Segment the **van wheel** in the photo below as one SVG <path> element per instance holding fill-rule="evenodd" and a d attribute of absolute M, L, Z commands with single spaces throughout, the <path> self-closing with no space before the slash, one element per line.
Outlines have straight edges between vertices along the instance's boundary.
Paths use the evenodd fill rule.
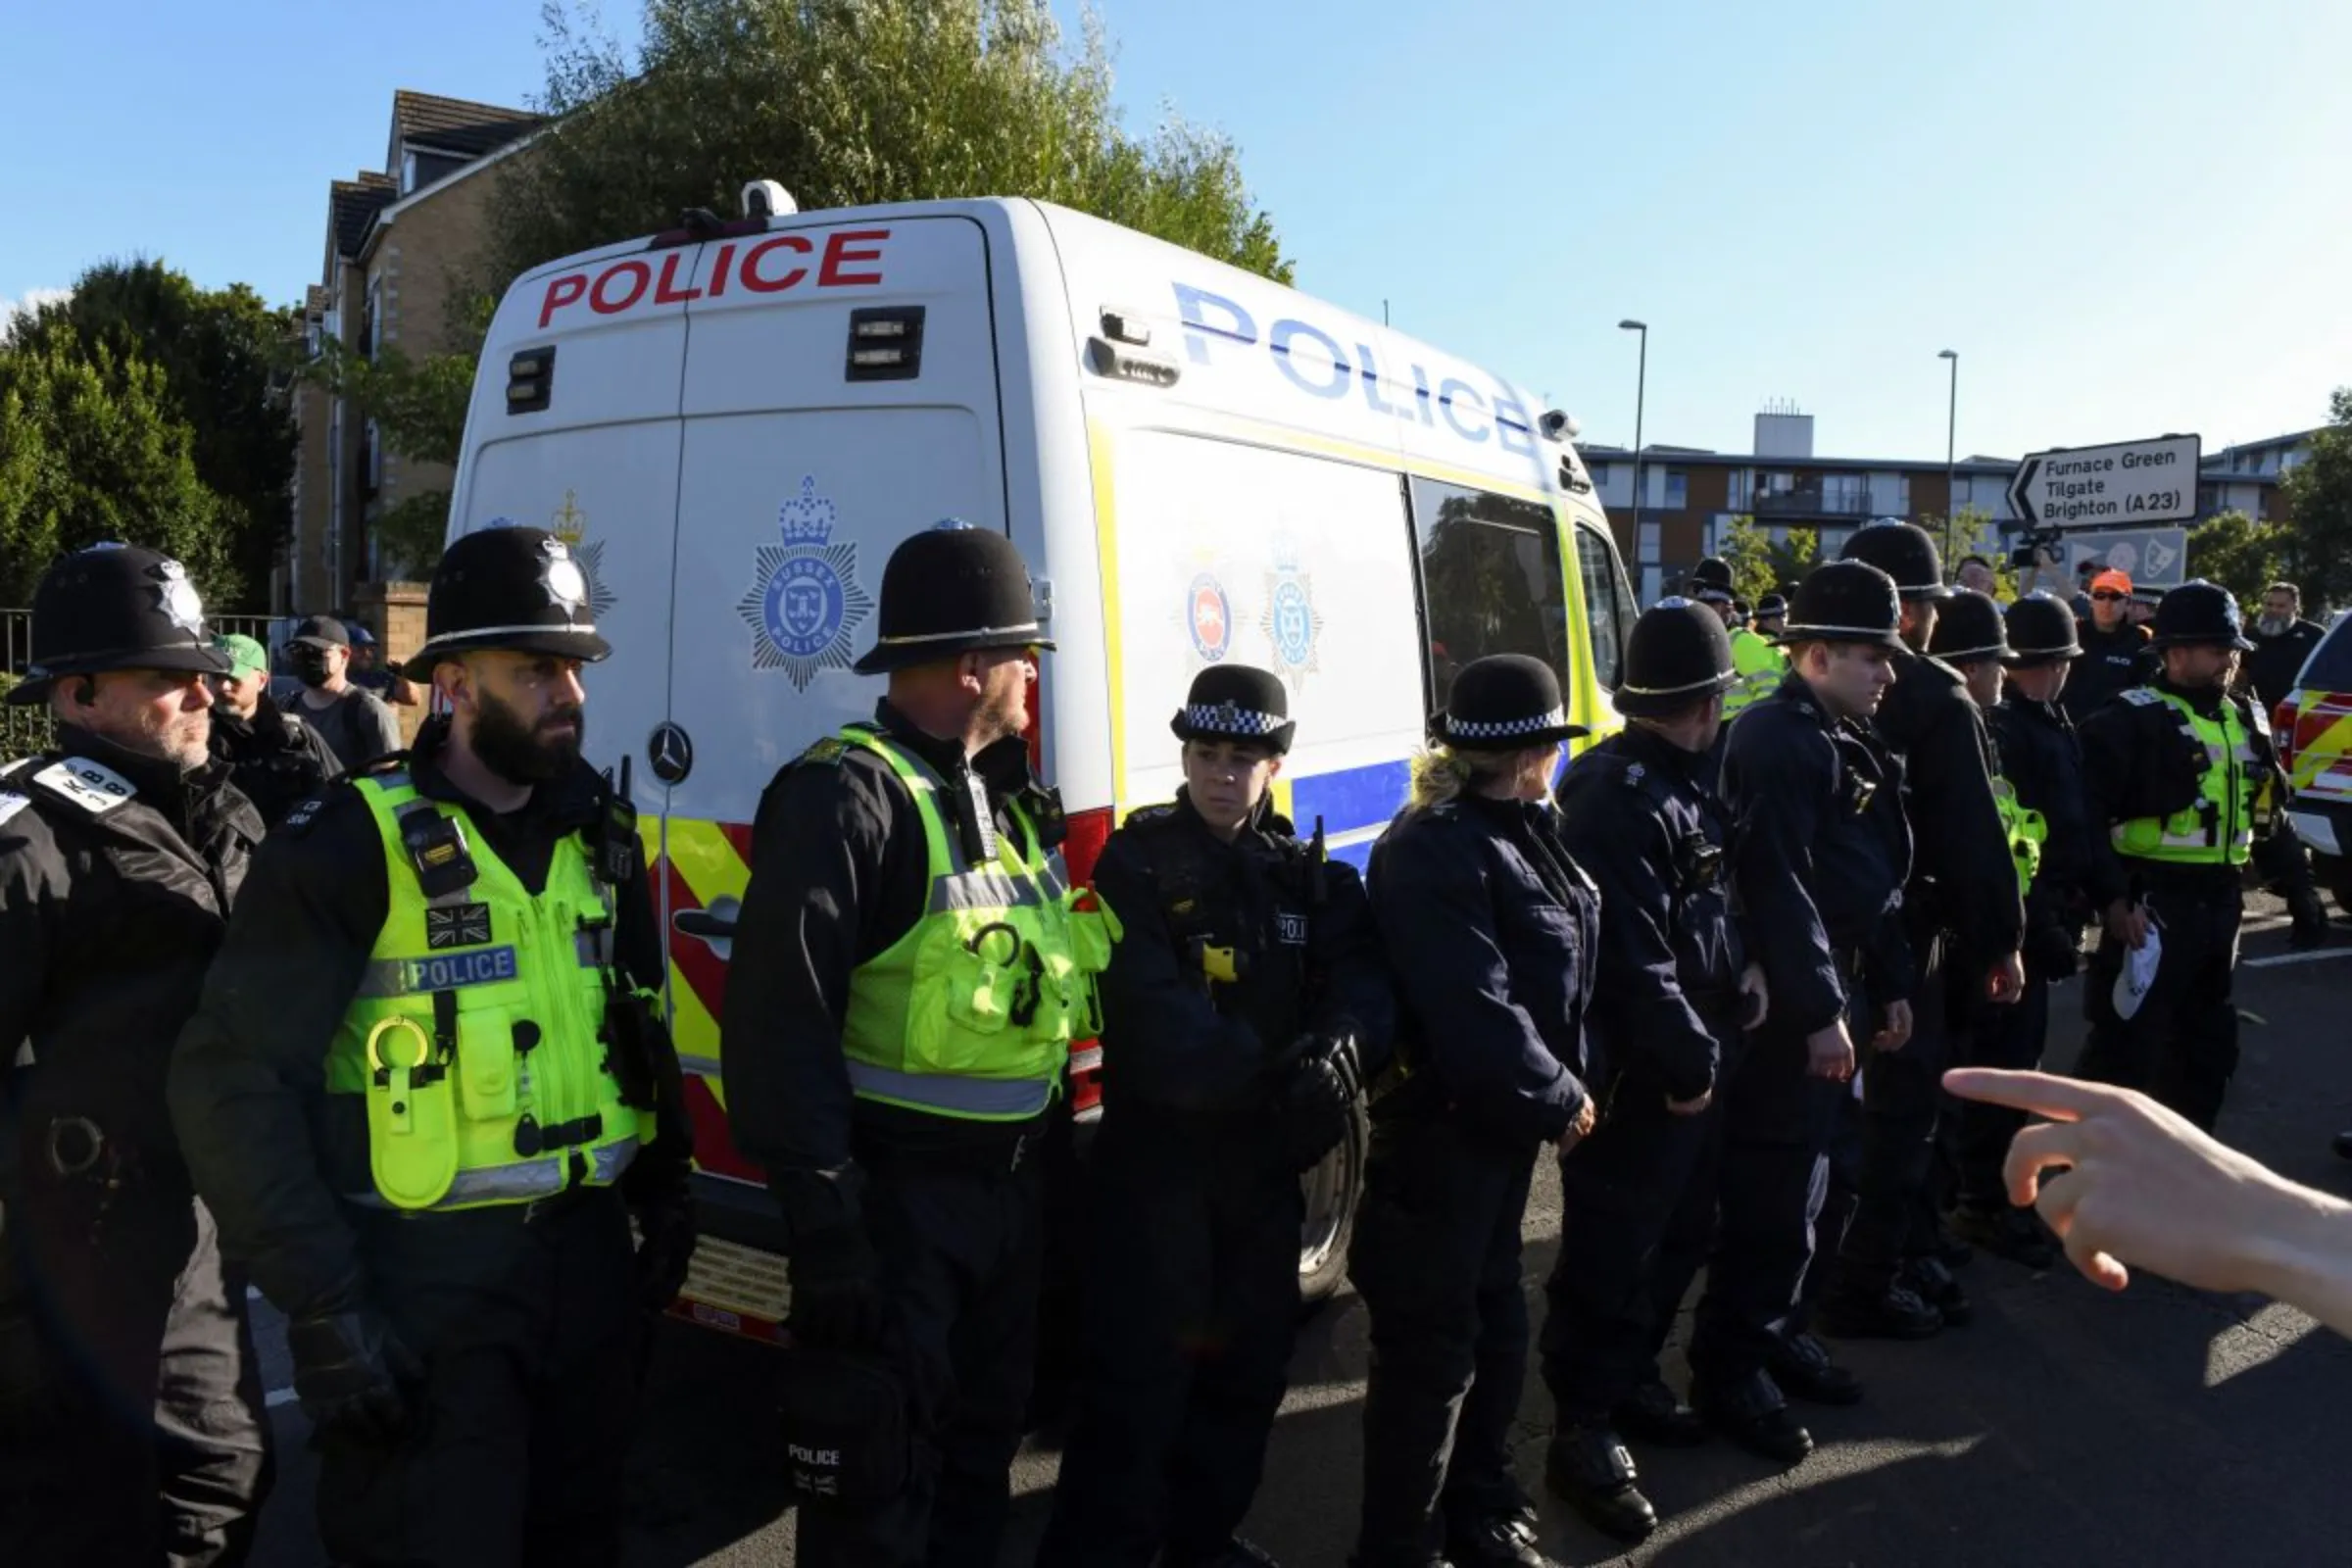
<path fill-rule="evenodd" d="M 2315 870 L 2342 912 L 2352 916 L 2352 860 L 2337 857 L 2314 857 Z"/>
<path fill-rule="evenodd" d="M 1369 1138 L 1367 1109 L 1359 1099 L 1351 1117 L 1348 1136 L 1322 1162 L 1301 1177 L 1305 1205 L 1299 1263 L 1301 1306 L 1310 1310 L 1333 1297 L 1346 1273 L 1348 1249 L 1357 1202 L 1362 1190 Z"/>

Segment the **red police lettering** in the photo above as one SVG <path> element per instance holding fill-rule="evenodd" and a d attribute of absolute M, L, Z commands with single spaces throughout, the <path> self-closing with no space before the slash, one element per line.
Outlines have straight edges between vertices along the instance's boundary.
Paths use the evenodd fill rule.
<path fill-rule="evenodd" d="M 622 313 L 638 303 L 652 283 L 652 270 L 642 261 L 630 260 L 618 264 L 599 275 L 591 289 L 589 302 L 596 313 L 609 315 Z M 617 300 L 609 299 L 607 285 L 625 274 L 633 281 L 625 296 Z"/>
<path fill-rule="evenodd" d="M 779 277 L 764 276 L 760 270 L 760 259 L 772 251 L 788 249 L 806 257 L 812 249 L 808 239 L 796 234 L 786 234 L 769 238 L 746 252 L 739 267 L 739 274 L 744 287 L 756 292 L 776 292 L 789 289 L 807 277 L 806 268 L 796 268 Z"/>
<path fill-rule="evenodd" d="M 665 258 L 655 293 L 655 304 L 680 304 L 703 297 L 701 288 L 689 287 L 680 292 L 675 286 L 675 274 L 683 254 L 674 252 Z"/>
<path fill-rule="evenodd" d="M 879 284 L 883 281 L 881 272 L 847 273 L 842 268 L 855 263 L 872 263 L 881 261 L 881 250 L 871 248 L 852 251 L 849 247 L 855 243 L 885 240 L 889 237 L 890 229 L 838 231 L 829 236 L 818 278 L 819 287 Z"/>
<path fill-rule="evenodd" d="M 572 273 L 556 277 L 549 282 L 544 298 L 538 324 L 544 330 L 556 311 L 575 303 L 587 292 L 587 279 L 584 273 Z"/>
<path fill-rule="evenodd" d="M 720 246 L 716 258 L 711 281 L 708 291 L 710 298 L 717 298 L 724 293 L 730 277 L 733 259 L 736 247 L 732 242 Z"/>

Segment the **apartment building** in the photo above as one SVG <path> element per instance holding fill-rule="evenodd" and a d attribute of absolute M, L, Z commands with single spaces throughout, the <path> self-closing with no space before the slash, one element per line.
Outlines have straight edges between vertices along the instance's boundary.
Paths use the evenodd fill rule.
<path fill-rule="evenodd" d="M 2309 458 L 2311 440 L 2321 429 L 2310 429 L 2222 448 L 2203 455 L 2199 476 L 2199 517 L 2226 511 L 2239 511 L 2256 520 L 2286 521 L 2289 511 L 2280 487 L 2285 476 Z"/>

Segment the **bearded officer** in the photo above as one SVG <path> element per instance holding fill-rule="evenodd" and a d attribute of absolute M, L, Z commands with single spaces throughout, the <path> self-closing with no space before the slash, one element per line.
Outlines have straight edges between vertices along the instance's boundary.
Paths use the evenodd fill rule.
<path fill-rule="evenodd" d="M 1550 1485 L 1600 1529 L 1626 1540 L 1643 1539 L 1657 1522 L 1621 1437 L 1676 1447 L 1700 1442 L 1705 1428 L 1662 1381 L 1657 1357 L 1714 1231 L 1721 1118 L 1716 1086 L 1737 1071 L 1745 1029 L 1764 1021 L 1764 972 L 1749 960 L 1735 915 L 1727 855 L 1730 819 L 1712 791 L 1708 759 L 1721 726 L 1724 696 L 1740 679 L 1721 620 L 1706 607 L 1673 597 L 1641 615 L 1629 638 L 1625 677 L 1613 699 L 1629 725 L 1578 758 L 1556 789 L 1564 846 L 1600 889 L 1599 964 L 1612 980 L 1596 988 L 1590 1015 L 1604 1109 L 1591 1138 L 1562 1161 L 1562 1246 L 1545 1290 L 1550 1305 L 1542 1340 L 1544 1376 L 1559 1410 L 1545 1470 Z"/>
<path fill-rule="evenodd" d="M 663 965 L 631 805 L 583 761 L 584 665 L 610 653 L 588 618 L 586 578 L 562 542 L 537 528 L 492 527 L 456 540 L 433 573 L 423 648 L 405 667 L 447 705 L 406 753 L 298 808 L 270 837 L 172 1064 L 171 1108 L 227 1246 L 288 1318 L 296 1387 L 319 1444 L 318 1530 L 334 1560 L 350 1564 L 612 1564 L 620 1554 L 622 1477 L 650 1316 L 676 1296 L 693 1244 L 688 1133 L 675 1057 L 656 1010 Z"/>
<path fill-rule="evenodd" d="M 761 798 L 732 956 L 721 1044 L 734 1136 L 765 1170 L 786 1222 L 795 1343 L 837 1354 L 889 1359 L 904 1383 L 915 1454 L 904 1486 L 885 1503 L 858 1509 L 802 1501 L 796 1559 L 808 1568 L 889 1568 L 995 1562 L 1035 1355 L 1044 1225 L 1040 1146 L 1072 1041 L 1099 1026 L 1094 978 L 1107 963 L 1116 924 L 1091 894 L 1066 892 L 1055 862 L 1063 825 L 1059 801 L 1032 778 L 1024 740 L 1037 653 L 1053 649 L 1036 616 L 1029 571 L 1004 535 L 951 520 L 902 542 L 884 569 L 877 643 L 855 667 L 890 678 L 872 723 L 847 725 L 781 771 Z"/>
<path fill-rule="evenodd" d="M 104 544 L 71 555 L 44 573 L 33 598 L 30 668 L 8 702 L 46 702 L 57 726 L 55 748 L 0 771 L 0 1196 L 8 1257 L 0 1271 L 0 1533 L 11 1560 L 27 1564 L 224 1565 L 245 1561 L 270 1476 L 267 1420 L 239 1273 L 222 1262 L 214 1218 L 193 1189 L 165 1107 L 170 1042 L 193 1004 L 264 823 L 208 750 L 212 679 L 229 667 L 206 631 L 200 599 L 178 563 L 142 548 Z"/>
<path fill-rule="evenodd" d="M 1200 671 L 1173 720 L 1186 783 L 1174 805 L 1137 810 L 1107 840 L 1097 866 L 1096 887 L 1125 928 L 1103 979 L 1103 1106 L 1088 1178 L 1094 1217 L 1081 1413 L 1067 1444 L 1040 1567 L 1264 1568 L 1272 1559 L 1236 1535 L 1261 1478 L 1299 1312 L 1298 1243 L 1306 1216 L 1300 1180 L 1351 1132 L 1364 1072 L 1384 1064 L 1395 1010 L 1360 879 L 1352 866 L 1326 861 L 1319 837 L 1302 844 L 1269 799 L 1295 731 L 1282 679 L 1268 670 L 1224 663 Z"/>
<path fill-rule="evenodd" d="M 2260 708 L 2228 690 L 2237 658 L 2250 649 L 2237 605 L 2228 590 L 2200 578 L 2169 592 L 2160 606 L 2152 642 L 2163 671 L 2151 684 L 2118 695 L 2081 723 L 2090 814 L 2090 900 L 2103 914 L 2105 933 L 2088 974 L 2085 1000 L 2090 1031 L 2077 1069 L 2082 1076 L 2146 1091 L 2210 1133 L 2238 1060 L 2238 1015 L 2231 996 L 2241 917 L 2241 871 L 2286 786 Z M 2118 976 L 2152 939 L 2159 950 L 2154 975 L 2129 1013 L 2118 1005 Z"/>

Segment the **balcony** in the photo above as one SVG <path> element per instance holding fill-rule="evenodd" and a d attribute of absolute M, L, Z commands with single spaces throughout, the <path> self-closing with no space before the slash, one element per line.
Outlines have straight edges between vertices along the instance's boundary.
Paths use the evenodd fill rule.
<path fill-rule="evenodd" d="M 1872 494 L 1868 489 L 1840 488 L 1827 491 L 1820 485 L 1798 487 L 1792 490 L 1757 493 L 1751 498 L 1750 513 L 1758 517 L 1875 515 Z"/>

